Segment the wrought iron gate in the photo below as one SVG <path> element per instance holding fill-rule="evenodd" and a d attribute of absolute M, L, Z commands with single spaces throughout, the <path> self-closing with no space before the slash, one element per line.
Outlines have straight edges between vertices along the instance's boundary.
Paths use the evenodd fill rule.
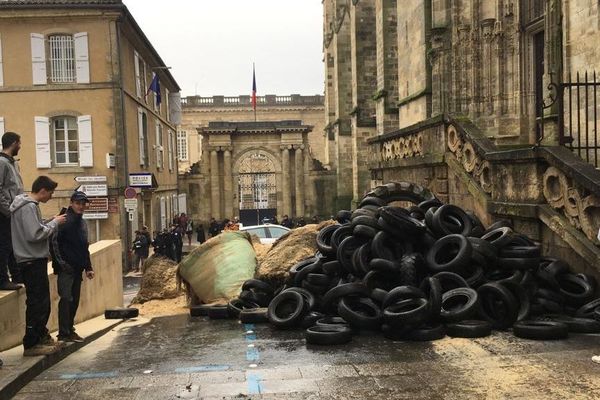
<path fill-rule="evenodd" d="M 276 177 L 275 173 L 244 173 L 239 175 L 239 192 L 238 192 L 240 215 L 240 221 L 245 225 L 257 225 L 262 223 L 264 219 L 271 219 L 275 217 L 277 209 L 277 194 Z"/>

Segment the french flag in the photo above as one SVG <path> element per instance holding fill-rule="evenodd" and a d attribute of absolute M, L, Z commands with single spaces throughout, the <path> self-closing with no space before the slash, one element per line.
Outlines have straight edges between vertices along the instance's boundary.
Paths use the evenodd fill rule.
<path fill-rule="evenodd" d="M 253 73 L 252 92 L 252 97 L 251 102 L 252 100 L 252 106 L 255 113 L 256 111 L 256 103 L 257 105 L 256 98 L 256 85 L 255 72 L 254 63 L 253 66 Z"/>

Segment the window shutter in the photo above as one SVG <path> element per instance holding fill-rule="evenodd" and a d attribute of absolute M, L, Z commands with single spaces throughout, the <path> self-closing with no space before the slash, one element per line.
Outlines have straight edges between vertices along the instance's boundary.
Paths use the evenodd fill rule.
<path fill-rule="evenodd" d="M 156 162 L 157 168 L 163 168 L 163 156 L 162 135 L 160 123 L 157 120 L 156 125 Z"/>
<path fill-rule="evenodd" d="M 140 98 L 141 96 L 141 85 L 140 74 L 139 61 L 139 57 L 138 53 L 134 50 L 134 67 L 135 73 L 136 93 L 137 97 Z"/>
<path fill-rule="evenodd" d="M 4 118 L 2 117 L 0 117 L 0 135 L 3 135 L 5 132 L 4 122 Z"/>
<path fill-rule="evenodd" d="M 145 152 L 145 146 L 143 122 L 143 111 L 141 107 L 138 107 L 138 132 L 139 154 L 139 160 L 140 166 L 144 166 L 146 157 Z M 138 82 L 139 84 L 139 79 Z"/>
<path fill-rule="evenodd" d="M 170 123 L 170 115 L 169 100 L 169 96 L 170 94 L 168 89 L 166 87 L 165 90 L 165 97 L 164 99 L 166 103 L 166 108 L 165 110 L 166 114 L 166 118 Z"/>
<path fill-rule="evenodd" d="M 46 63 L 45 48 L 45 42 L 44 35 L 36 33 L 31 33 L 31 45 L 32 65 L 32 69 L 33 85 L 45 85 L 47 82 Z"/>
<path fill-rule="evenodd" d="M 89 59 L 88 44 L 88 36 L 87 32 L 81 32 L 73 35 L 74 43 L 75 56 L 76 66 L 76 79 L 77 83 L 90 83 Z"/>
<path fill-rule="evenodd" d="M 168 155 L 169 171 L 172 171 L 173 169 L 173 152 L 172 137 L 172 133 L 169 129 L 168 134 Z"/>
<path fill-rule="evenodd" d="M 36 164 L 37 168 L 51 168 L 50 145 L 49 132 L 50 128 L 49 123 L 49 118 L 37 116 L 34 118 L 35 124 L 36 154 Z"/>
<path fill-rule="evenodd" d="M 2 48 L 1 35 L 0 38 L 0 87 L 3 86 L 3 67 L 2 52 Z"/>
<path fill-rule="evenodd" d="M 79 116 L 77 120 L 78 124 L 79 148 L 79 167 L 93 167 L 93 154 L 92 135 L 92 131 L 91 116 L 89 115 Z"/>

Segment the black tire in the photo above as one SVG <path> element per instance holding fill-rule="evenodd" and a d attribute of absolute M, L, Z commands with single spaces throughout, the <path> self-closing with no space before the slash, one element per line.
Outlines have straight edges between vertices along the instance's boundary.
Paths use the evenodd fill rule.
<path fill-rule="evenodd" d="M 472 237 L 467 237 L 472 246 L 473 252 L 482 255 L 486 261 L 486 264 L 491 266 L 495 265 L 497 258 L 498 254 L 498 250 L 489 242 L 480 238 Z"/>
<path fill-rule="evenodd" d="M 428 324 L 409 330 L 404 336 L 406 340 L 415 341 L 431 341 L 443 339 L 446 335 L 446 327 L 441 324 Z"/>
<path fill-rule="evenodd" d="M 282 293 L 288 291 L 292 291 L 301 294 L 304 299 L 306 303 L 308 308 L 307 310 L 309 311 L 313 311 L 318 305 L 317 300 L 314 294 L 307 290 L 303 288 L 295 287 L 290 287 L 292 288 L 288 288 L 281 292 Z"/>
<path fill-rule="evenodd" d="M 524 321 L 520 321 L 514 324 L 513 329 L 514 335 L 521 338 L 539 340 L 554 340 L 568 338 L 568 327 L 566 324 L 552 321 L 546 321 L 526 320 Z"/>
<path fill-rule="evenodd" d="M 456 288 L 444 293 L 442 296 L 442 306 L 440 314 L 441 319 L 446 322 L 455 322 L 467 319 L 476 313 L 478 305 L 478 296 L 476 290 L 469 288 Z"/>
<path fill-rule="evenodd" d="M 499 256 L 505 258 L 541 258 L 541 248 L 538 246 L 525 246 L 507 246 L 500 250 Z"/>
<path fill-rule="evenodd" d="M 326 255 L 335 255 L 335 252 L 331 244 L 331 239 L 332 235 L 341 225 L 334 224 L 336 225 L 330 225 L 323 228 L 318 232 L 316 239 L 316 243 L 318 250 L 322 253 Z"/>
<path fill-rule="evenodd" d="M 400 264 L 396 262 L 385 259 L 375 258 L 370 261 L 368 265 L 370 270 L 378 271 L 387 274 L 395 274 L 399 273 L 400 269 Z"/>
<path fill-rule="evenodd" d="M 228 309 L 226 305 L 221 305 L 223 306 L 209 306 L 207 316 L 211 319 L 229 319 L 230 317 Z"/>
<path fill-rule="evenodd" d="M 508 227 L 499 227 L 501 228 L 494 229 L 487 232 L 480 238 L 489 242 L 495 247 L 499 250 L 505 247 L 512 240 L 513 236 L 513 230 Z"/>
<path fill-rule="evenodd" d="M 519 284 L 512 281 L 497 282 L 509 290 L 510 290 L 517 300 L 519 305 L 519 309 L 517 317 L 517 321 L 519 321 L 527 319 L 530 313 L 531 309 L 531 304 L 529 295 L 524 287 Z"/>
<path fill-rule="evenodd" d="M 352 232 L 353 228 L 350 223 L 339 226 L 339 228 L 332 233 L 330 242 L 333 251 L 333 255 L 337 255 L 337 251 L 339 246 L 343 240 L 351 236 L 352 236 Z"/>
<path fill-rule="evenodd" d="M 135 308 L 116 308 L 114 309 L 106 309 L 104 313 L 105 319 L 126 319 L 135 318 L 139 316 L 139 309 Z"/>
<path fill-rule="evenodd" d="M 399 260 L 404 254 L 405 249 L 395 245 L 393 238 L 385 231 L 379 231 L 374 237 L 370 247 L 372 258 L 379 258 L 388 260 L 393 261 Z"/>
<path fill-rule="evenodd" d="M 365 297 L 368 297 L 370 291 L 368 289 L 363 283 L 348 283 L 346 284 L 342 284 L 332 288 L 324 295 L 323 300 L 323 310 L 328 311 L 333 311 L 337 310 L 337 300 L 343 297 L 353 295 Z"/>
<path fill-rule="evenodd" d="M 433 198 L 419 203 L 418 206 L 421 209 L 425 212 L 432 207 L 439 207 L 443 205 L 443 204 L 440 200 L 436 198 Z"/>
<path fill-rule="evenodd" d="M 239 317 L 239 321 L 242 323 L 264 323 L 269 322 L 269 320 L 267 312 L 267 308 L 262 307 L 260 308 L 248 309 L 244 309 L 240 312 Z"/>
<path fill-rule="evenodd" d="M 402 285 L 397 274 L 393 275 L 387 274 L 377 271 L 372 270 L 364 276 L 362 281 L 365 286 L 371 291 L 376 288 L 384 289 L 384 290 L 388 291 L 392 289 L 397 286 Z"/>
<path fill-rule="evenodd" d="M 566 304 L 578 307 L 586 303 L 592 299 L 594 295 L 593 289 L 589 282 L 573 274 L 561 274 L 556 278 L 560 288 L 560 293 L 565 297 Z"/>
<path fill-rule="evenodd" d="M 383 313 L 384 321 L 389 325 L 395 326 L 408 325 L 418 325 L 422 323 L 427 319 L 429 311 L 428 301 L 423 298 L 414 298 L 401 301 L 384 308 Z"/>
<path fill-rule="evenodd" d="M 272 297 L 263 292 L 259 292 L 251 290 L 244 290 L 239 293 L 239 298 L 245 302 L 258 304 L 261 307 L 267 307 Z"/>
<path fill-rule="evenodd" d="M 387 295 L 384 299 L 382 306 L 384 309 L 389 306 L 403 300 L 418 298 L 426 298 L 425 293 L 420 289 L 415 287 L 409 286 L 399 286 L 389 291 Z"/>
<path fill-rule="evenodd" d="M 377 222 L 378 218 L 367 216 L 357 216 L 357 217 L 353 219 L 351 225 L 353 229 L 360 225 L 363 225 L 368 226 L 376 230 L 380 230 Z"/>
<path fill-rule="evenodd" d="M 514 270 L 512 269 L 527 270 L 535 270 L 539 265 L 540 258 L 512 258 L 498 257 L 496 265 L 500 268 Z"/>
<path fill-rule="evenodd" d="M 300 321 L 308 309 L 305 299 L 301 294 L 295 291 L 284 291 L 275 297 L 271 302 L 267 310 L 267 318 L 272 324 L 278 327 L 289 327 L 295 325 L 300 322 Z"/>
<path fill-rule="evenodd" d="M 302 281 L 301 286 L 303 288 L 316 295 L 322 295 L 327 292 L 330 288 L 330 285 L 318 285 L 312 284 L 305 280 L 306 281 Z"/>
<path fill-rule="evenodd" d="M 328 275 L 324 274 L 314 273 L 309 273 L 306 277 L 306 281 L 311 284 L 313 285 L 322 286 L 327 286 L 331 283 L 331 279 Z"/>
<path fill-rule="evenodd" d="M 367 205 L 373 205 L 379 207 L 387 205 L 386 201 L 378 197 L 372 196 L 367 196 L 362 199 L 358 206 L 360 208 Z"/>
<path fill-rule="evenodd" d="M 575 316 L 577 317 L 586 318 L 594 318 L 595 310 L 600 309 L 600 298 L 595 299 L 589 302 L 577 309 Z"/>
<path fill-rule="evenodd" d="M 383 324 L 381 329 L 385 338 L 395 341 L 406 341 L 405 337 L 408 332 L 412 329 L 412 326 L 392 326 L 387 324 Z"/>
<path fill-rule="evenodd" d="M 450 271 L 454 271 L 466 265 L 470 262 L 471 258 L 472 248 L 470 243 L 464 236 L 456 234 L 451 234 L 438 240 L 428 252 L 426 258 L 427 265 L 430 270 L 434 272 Z"/>
<path fill-rule="evenodd" d="M 547 259 L 541 258 L 540 265 L 536 272 L 536 275 L 539 280 L 546 285 L 552 288 L 559 289 L 560 286 L 557 280 L 557 277 L 562 274 L 569 273 L 570 269 L 567 263 L 562 260 L 545 258 Z"/>
<path fill-rule="evenodd" d="M 210 306 L 203 304 L 199 305 L 190 306 L 190 315 L 193 317 L 203 316 L 207 316 L 208 314 L 208 309 Z"/>
<path fill-rule="evenodd" d="M 349 222 L 350 222 L 351 216 L 351 211 L 347 210 L 339 210 L 336 215 L 336 221 L 341 224 L 345 224 Z"/>
<path fill-rule="evenodd" d="M 600 322 L 594 319 L 586 318 L 571 317 L 563 315 L 550 315 L 539 318 L 542 320 L 549 320 L 566 324 L 568 327 L 570 333 L 600 333 Z"/>
<path fill-rule="evenodd" d="M 391 182 L 384 185 L 378 186 L 366 194 L 365 198 L 373 196 L 385 200 L 388 204 L 395 201 L 409 201 L 416 205 L 428 200 L 434 199 L 435 197 L 429 189 L 409 182 Z"/>
<path fill-rule="evenodd" d="M 364 242 L 353 236 L 349 236 L 343 240 L 340 244 L 337 249 L 337 259 L 340 263 L 343 269 L 344 270 L 349 273 L 354 273 L 354 267 L 352 263 L 352 258 L 353 254 Z"/>
<path fill-rule="evenodd" d="M 468 288 L 468 284 L 464 278 L 457 274 L 452 272 L 440 272 L 431 276 L 439 280 L 442 289 L 442 294 L 452 289 L 461 288 L 461 287 Z"/>
<path fill-rule="evenodd" d="M 234 299 L 228 302 L 227 307 L 229 315 L 231 318 L 238 319 L 241 311 L 246 308 L 245 305 L 246 303 L 242 300 L 238 298 L 239 299 Z M 204 315 L 207 315 L 207 309 Z M 258 308 L 258 304 L 257 307 L 255 308 Z M 191 313 L 191 308 L 190 311 Z"/>
<path fill-rule="evenodd" d="M 342 270 L 341 264 L 336 260 L 332 260 L 334 261 L 329 261 L 322 264 L 322 269 L 324 273 L 330 276 L 335 276 L 340 274 Z"/>
<path fill-rule="evenodd" d="M 320 260 L 316 257 L 311 257 L 306 259 L 305 259 L 295 264 L 291 267 L 289 272 L 291 280 L 293 281 L 297 273 L 309 265 L 311 265 Z"/>
<path fill-rule="evenodd" d="M 425 224 L 421 221 L 415 218 L 411 217 L 406 209 L 399 207 L 388 207 L 381 207 L 379 213 L 380 217 L 389 225 L 395 227 L 396 232 L 401 232 L 403 236 L 408 237 L 420 236 L 421 234 L 425 232 L 426 228 Z"/>
<path fill-rule="evenodd" d="M 371 243 L 369 242 L 364 244 L 357 249 L 353 255 L 353 259 L 354 267 L 357 272 L 362 277 L 370 271 L 369 262 L 371 258 Z"/>
<path fill-rule="evenodd" d="M 274 289 L 267 283 L 257 279 L 249 279 L 244 282 L 242 286 L 242 290 L 249 290 L 253 289 L 255 291 L 262 292 L 270 296 L 272 296 L 274 291 Z"/>
<path fill-rule="evenodd" d="M 371 239 L 375 237 L 379 230 L 378 228 L 374 228 L 370 226 L 359 224 L 360 225 L 356 225 L 353 229 L 353 235 L 356 236 L 367 239 Z"/>
<path fill-rule="evenodd" d="M 466 281 L 469 287 L 476 288 L 483 284 L 486 281 L 484 273 L 485 273 L 482 264 L 473 263 L 461 268 L 457 273 L 462 276 Z"/>
<path fill-rule="evenodd" d="M 495 329 L 505 330 L 512 326 L 517 320 L 519 313 L 519 304 L 516 298 L 509 289 L 498 283 L 488 283 L 481 286 L 477 289 L 479 300 L 479 314 L 486 320 L 490 322 Z"/>
<path fill-rule="evenodd" d="M 339 325 L 346 327 L 350 327 L 350 326 L 347 321 L 342 318 L 343 317 L 335 316 L 325 316 L 325 317 L 318 319 L 315 324 L 316 325 L 322 326 Z"/>
<path fill-rule="evenodd" d="M 429 277 L 424 279 L 420 286 L 420 288 L 423 292 L 427 296 L 429 304 L 429 310 L 430 318 L 436 319 L 440 316 L 442 301 L 442 287 L 438 279 L 434 277 Z"/>
<path fill-rule="evenodd" d="M 322 326 L 316 325 L 305 330 L 305 337 L 307 344 L 322 345 L 335 345 L 349 343 L 352 339 L 352 330 L 349 328 L 341 326 Z"/>
<path fill-rule="evenodd" d="M 307 313 L 302 319 L 300 323 L 300 327 L 304 329 L 308 328 L 315 325 L 317 320 L 318 320 L 326 316 L 322 313 L 316 311 L 312 311 L 308 313 Z"/>
<path fill-rule="evenodd" d="M 493 230 L 504 227 L 509 227 L 507 228 L 513 229 L 513 224 L 511 220 L 503 219 L 500 220 L 490 225 L 485 231 L 485 233 L 487 233 Z"/>
<path fill-rule="evenodd" d="M 490 335 L 492 331 L 492 327 L 490 323 L 486 321 L 476 320 L 463 320 L 463 321 L 452 323 L 446 325 L 446 331 L 448 335 L 452 337 L 469 338 L 474 338 L 485 337 Z"/>
<path fill-rule="evenodd" d="M 338 314 L 352 326 L 361 329 L 367 329 L 372 330 L 380 328 L 382 318 L 381 311 L 378 305 L 373 302 L 370 298 L 361 298 L 343 297 L 338 304 Z"/>
<path fill-rule="evenodd" d="M 375 210 L 368 209 L 364 208 L 358 208 L 352 212 L 352 215 L 351 220 L 352 220 L 357 217 L 362 216 L 374 217 L 377 218 L 379 213 Z"/>
<path fill-rule="evenodd" d="M 473 228 L 472 219 L 460 208 L 451 204 L 441 205 L 435 212 L 432 221 L 432 229 L 437 236 L 440 237 L 446 236 L 452 234 L 460 234 L 464 236 L 468 236 Z"/>
<path fill-rule="evenodd" d="M 371 291 L 370 298 L 372 299 L 377 303 L 381 305 L 382 303 L 383 305 L 384 300 L 388 293 L 388 291 L 379 288 L 375 288 Z"/>

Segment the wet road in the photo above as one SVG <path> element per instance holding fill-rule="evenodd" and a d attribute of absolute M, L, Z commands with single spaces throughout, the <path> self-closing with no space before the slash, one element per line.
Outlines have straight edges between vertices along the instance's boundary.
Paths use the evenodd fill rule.
<path fill-rule="evenodd" d="M 429 343 L 392 342 L 377 334 L 359 334 L 347 345 L 324 347 L 306 346 L 301 331 L 278 331 L 267 325 L 245 325 L 232 321 L 217 321 L 180 315 L 156 318 L 151 321 L 128 322 L 49 369 L 19 392 L 15 399 L 103 399 L 287 399 L 505 399 L 596 399 L 600 398 L 600 365 L 590 362 L 590 356 L 600 352 L 600 335 L 572 335 L 568 340 L 552 342 L 527 341 L 513 337 L 510 333 L 498 333 L 483 339 L 445 339 Z"/>

